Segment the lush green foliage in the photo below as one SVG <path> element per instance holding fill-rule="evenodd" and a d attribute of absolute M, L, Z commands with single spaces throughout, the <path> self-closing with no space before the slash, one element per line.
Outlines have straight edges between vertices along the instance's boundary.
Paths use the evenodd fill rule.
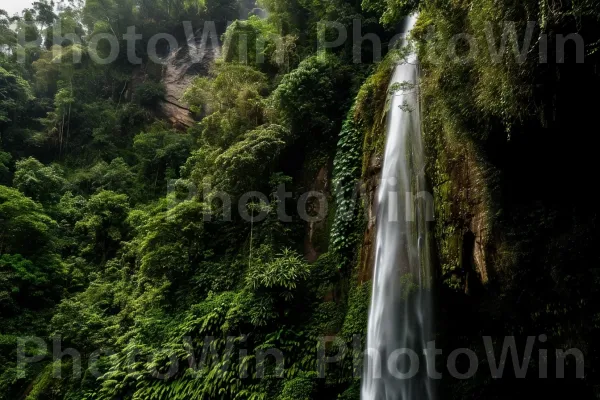
<path fill-rule="evenodd" d="M 215 66 L 212 79 L 205 77 L 198 77 L 186 92 L 185 97 L 194 112 L 208 114 L 200 123 L 201 134 L 200 140 L 204 143 L 220 147 L 229 146 L 244 132 L 263 123 L 264 98 L 267 88 L 267 76 L 250 66 L 239 64 L 220 63 Z"/>
<path fill-rule="evenodd" d="M 160 83 L 150 81 L 142 84 L 136 88 L 135 95 L 135 100 L 140 104 L 146 106 L 154 106 L 158 101 L 164 97 L 165 93 L 164 86 Z"/>
<path fill-rule="evenodd" d="M 250 65 L 267 73 L 274 73 L 280 69 L 287 72 L 291 65 L 297 64 L 297 56 L 295 50 L 298 37 L 293 35 L 282 36 L 275 26 L 267 21 L 252 15 L 247 21 L 236 21 L 229 26 L 224 36 L 224 60 L 228 62 Z"/>
<path fill-rule="evenodd" d="M 343 94 L 336 89 L 344 85 L 344 77 L 340 70 L 341 66 L 338 58 L 334 56 L 327 56 L 323 57 L 315 56 L 302 61 L 297 69 L 284 76 L 281 83 L 274 92 L 272 98 L 272 108 L 277 111 L 278 117 L 294 128 L 292 134 L 305 140 L 312 140 L 322 143 L 327 143 L 333 136 L 339 120 L 332 120 L 330 116 L 339 114 L 344 104 Z"/>
<path fill-rule="evenodd" d="M 335 187 L 337 210 L 331 236 L 333 249 L 342 254 L 354 249 L 358 238 L 355 224 L 357 219 L 356 214 L 360 206 L 360 164 L 362 160 L 362 145 L 363 139 L 361 130 L 357 128 L 354 119 L 354 108 L 352 108 L 347 119 L 344 123 L 337 148 L 337 153 L 334 162 L 334 176 L 333 183 Z"/>
<path fill-rule="evenodd" d="M 26 105 L 27 100 L 31 99 L 32 95 L 31 89 L 28 83 L 20 76 L 9 72 L 4 68 L 0 66 L 0 93 L 2 96 L 2 100 L 0 100 L 0 123 L 7 123 L 11 121 L 12 114 L 22 111 Z"/>
<path fill-rule="evenodd" d="M 363 9 L 372 11 L 378 14 L 382 23 L 388 26 L 396 24 L 405 16 L 414 12 L 420 1 L 418 0 L 385 0 L 381 1 L 373 0 L 362 0 Z"/>
<path fill-rule="evenodd" d="M 33 157 L 16 161 L 13 185 L 27 196 L 41 203 L 57 202 L 66 185 L 66 183 L 60 171 L 54 166 L 45 166 Z"/>
<path fill-rule="evenodd" d="M 16 253 L 28 255 L 42 254 L 47 247 L 51 245 L 51 229 L 55 222 L 45 214 L 41 205 L 14 189 L 0 186 L 0 199 L 3 201 L 0 205 L 0 214 L 3 224 L 3 228 L 0 243 L 0 248 L 3 254 L 7 254 Z"/>
<path fill-rule="evenodd" d="M 351 27 L 356 5 L 343 0 L 329 6 L 316 2 L 285 5 L 272 3 L 272 16 L 224 24 L 237 16 L 239 1 L 86 0 L 80 5 L 75 2 L 57 12 L 49 2 L 41 1 L 13 20 L 0 12 L 0 306 L 3 328 L 0 338 L 0 398 L 45 399 L 182 398 L 305 399 L 342 393 L 353 383 L 351 361 L 331 368 L 325 382 L 316 376 L 316 350 L 320 336 L 341 332 L 349 345 L 354 333 L 364 334 L 366 298 L 338 293 L 338 287 L 349 285 L 351 268 L 340 274 L 338 257 L 332 253 L 321 254 L 313 265 L 305 261 L 305 223 L 297 215 L 299 193 L 333 158 L 341 123 L 360 79 L 351 79 L 364 67 L 347 65 L 347 48 L 339 48 L 321 57 L 308 56 L 317 36 L 316 21 L 343 10 L 342 22 Z M 215 61 L 208 76 L 197 76 L 183 96 L 198 123 L 180 132 L 159 119 L 157 111 L 166 94 L 159 67 L 146 54 L 146 38 L 157 32 L 171 32 L 180 37 L 179 20 L 215 20 L 225 45 L 222 57 Z M 96 349 L 110 349 L 114 354 L 101 354 L 96 363 L 101 375 L 73 376 L 76 360 L 53 362 L 49 358 L 17 368 L 15 356 L 18 336 L 61 337 L 63 348 L 71 347 L 82 353 L 84 369 Z M 110 55 L 106 41 L 99 42 L 96 55 L 89 43 L 92 34 L 116 34 L 121 49 L 114 63 L 102 66 L 93 59 Z M 136 47 L 136 55 L 142 58 L 142 68 L 128 64 L 123 36 L 133 24 L 145 38 Z M 206 337 L 214 337 L 214 352 L 197 371 L 189 364 L 190 348 L 195 359 L 201 359 Z M 283 376 L 271 356 L 262 361 L 260 354 L 274 347 L 285 353 Z M 295 9 L 310 19 L 283 22 L 276 9 Z M 253 197 L 237 206 L 244 193 L 252 191 L 267 193 L 266 200 Z M 60 25 L 62 35 L 79 34 L 81 42 L 53 38 Z M 276 191 L 284 183 L 293 196 L 280 198 Z M 249 59 L 241 59 L 244 35 L 249 46 Z M 220 199 L 225 191 L 231 198 L 232 213 Z M 16 44 L 19 31 L 30 42 L 23 48 Z M 290 222 L 279 219 L 280 208 L 293 216 Z M 26 354 L 44 353 L 30 344 Z M 232 351 L 234 355 L 228 364 L 221 357 Z M 167 373 L 174 362 L 180 365 L 176 372 Z M 329 221 L 320 235 L 328 236 Z M 54 379 L 55 367 L 64 378 Z M 287 26 L 281 39 L 280 22 Z"/>

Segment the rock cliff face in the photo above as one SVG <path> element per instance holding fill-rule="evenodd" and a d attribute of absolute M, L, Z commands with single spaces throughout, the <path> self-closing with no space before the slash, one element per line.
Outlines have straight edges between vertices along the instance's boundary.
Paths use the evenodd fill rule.
<path fill-rule="evenodd" d="M 430 228 L 435 230 L 435 258 L 438 263 L 440 280 L 461 291 L 469 292 L 474 285 L 486 284 L 494 272 L 490 270 L 494 260 L 498 239 L 492 234 L 490 213 L 492 208 L 488 187 L 486 165 L 481 161 L 472 145 L 453 139 L 446 132 L 425 130 L 425 140 L 430 150 L 436 150 L 434 154 L 428 154 L 428 172 L 435 210 L 435 221 Z M 357 121 L 364 121 L 363 127 L 366 131 L 364 154 L 361 197 L 364 229 L 358 260 L 358 278 L 361 283 L 371 279 L 375 252 L 375 235 L 377 196 L 382 164 L 382 144 L 385 140 L 385 99 L 387 95 L 387 83 L 385 71 L 381 71 L 380 77 L 367 87 L 366 103 L 376 103 L 381 109 L 374 118 L 365 117 L 365 110 L 357 115 Z M 362 110 L 369 109 L 363 105 Z"/>
<path fill-rule="evenodd" d="M 320 255 L 327 251 L 323 243 L 323 238 L 328 234 L 328 222 L 326 218 L 313 221 L 308 221 L 306 227 L 306 231 L 304 247 L 304 252 L 306 260 L 311 263 L 317 260 Z M 319 169 L 316 176 L 309 186 L 309 190 L 314 192 L 321 193 L 324 198 L 330 197 L 330 174 L 328 164 Z M 320 204 L 320 201 L 313 197 L 307 205 L 307 212 L 311 215 L 319 215 L 317 208 L 326 206 L 326 204 Z"/>
<path fill-rule="evenodd" d="M 357 270 L 359 283 L 364 283 L 370 280 L 373 274 L 375 251 L 375 241 L 377 206 L 377 192 L 381 177 L 385 139 L 385 129 L 389 97 L 388 88 L 393 69 L 393 64 L 383 62 L 378 69 L 365 83 L 357 96 L 354 120 L 363 132 L 363 153 L 360 194 L 360 217 L 364 231 L 359 247 L 358 262 Z"/>
<path fill-rule="evenodd" d="M 165 98 L 159 102 L 159 112 L 171 122 L 176 127 L 185 129 L 194 123 L 194 119 L 187 104 L 183 100 L 183 95 L 195 77 L 207 75 L 213 62 L 220 54 L 220 48 L 212 46 L 212 41 L 209 41 L 205 46 L 200 43 L 200 35 L 197 35 L 195 40 L 189 41 L 183 46 L 176 50 L 171 52 L 167 59 L 162 71 L 162 79 L 165 89 Z"/>
<path fill-rule="evenodd" d="M 363 208 L 365 215 L 365 231 L 363 237 L 359 258 L 360 262 L 359 269 L 359 278 L 360 284 L 371 279 L 374 265 L 375 247 L 375 240 L 377 207 L 376 196 L 381 177 L 381 171 L 383 159 L 381 155 L 376 154 L 372 154 L 367 168 L 365 173 L 363 187 Z"/>
<path fill-rule="evenodd" d="M 484 177 L 484 167 L 476 155 L 475 150 L 466 144 L 459 144 L 444 136 L 440 138 L 444 152 L 438 152 L 438 160 L 431 160 L 436 166 L 437 173 L 434 179 L 434 199 L 436 211 L 436 236 L 442 273 L 444 279 L 454 282 L 454 286 L 461 286 L 467 293 L 474 282 L 484 284 L 488 282 L 490 271 L 490 261 L 493 252 L 490 216 L 491 205 L 487 191 L 488 184 Z"/>

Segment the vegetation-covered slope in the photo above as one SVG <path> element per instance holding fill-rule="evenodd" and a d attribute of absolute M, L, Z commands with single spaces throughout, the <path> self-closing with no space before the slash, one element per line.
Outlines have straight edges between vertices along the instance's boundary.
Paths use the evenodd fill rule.
<path fill-rule="evenodd" d="M 266 20 L 255 17 L 226 26 L 225 22 L 236 18 L 241 7 L 253 7 L 232 2 L 155 2 L 90 0 L 55 13 L 47 3 L 39 3 L 16 19 L 2 14 L 1 95 L 0 117 L 2 176 L 0 218 L 2 340 L 0 388 L 2 398 L 87 398 L 302 398 L 343 393 L 354 380 L 351 361 L 333 367 L 326 380 L 316 378 L 319 337 L 341 332 L 350 346 L 353 334 L 365 333 L 366 290 L 349 290 L 352 255 L 323 254 L 310 266 L 304 259 L 305 223 L 296 212 L 300 198 L 321 171 L 331 171 L 341 124 L 369 65 L 352 65 L 347 46 L 316 57 L 316 22 L 328 18 L 351 26 L 353 16 L 369 20 L 355 4 L 341 1 L 333 5 L 271 1 L 264 4 L 272 11 Z M 148 36 L 161 31 L 185 40 L 181 20 L 199 27 L 213 20 L 226 46 L 207 77 L 199 76 L 186 91 L 185 100 L 199 122 L 183 133 L 160 120 L 156 104 L 164 97 L 161 68 L 146 51 Z M 100 33 L 112 33 L 121 38 L 133 24 L 143 37 L 134 48 L 143 65 L 131 64 L 124 39 L 113 63 L 105 65 L 94 60 L 110 56 L 109 48 L 88 39 Z M 240 59 L 240 35 L 268 38 L 261 58 Z M 19 337 L 35 336 L 49 343 L 47 355 L 33 340 L 21 345 L 21 357 L 40 356 L 41 361 L 17 365 Z M 61 365 L 52 362 L 51 338 L 60 338 L 60 349 L 75 348 L 82 360 L 65 357 Z M 272 357 L 262 362 L 258 354 L 275 347 L 285 355 L 283 380 Z M 322 253 L 327 251 L 331 208 L 315 247 Z M 210 349 L 219 355 L 196 369 L 189 361 Z M 77 33 L 83 41 L 53 41 L 60 24 L 62 34 Z M 263 200 L 241 197 L 251 190 L 267 194 Z M 231 198 L 232 210 L 219 200 L 224 192 Z M 277 190 L 283 183 L 291 195 L 278 197 Z M 283 34 L 284 48 L 272 38 L 274 33 Z M 280 208 L 292 217 L 289 222 L 278 218 Z M 19 33 L 29 42 L 24 47 L 18 44 Z M 227 369 L 221 369 L 229 353 L 233 354 Z M 206 338 L 214 338 L 211 348 L 203 348 Z"/>

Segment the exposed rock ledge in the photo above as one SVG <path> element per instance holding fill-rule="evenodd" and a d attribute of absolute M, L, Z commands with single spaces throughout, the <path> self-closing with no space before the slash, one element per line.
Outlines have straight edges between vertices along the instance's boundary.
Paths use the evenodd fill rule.
<path fill-rule="evenodd" d="M 218 47 L 213 47 L 210 40 L 204 50 L 200 44 L 200 36 L 196 34 L 196 39 L 187 43 L 169 55 L 162 71 L 162 79 L 165 89 L 165 99 L 159 102 L 159 112 L 171 122 L 175 127 L 184 128 L 192 126 L 194 122 L 193 116 L 189 109 L 189 105 L 183 101 L 183 95 L 195 77 L 208 75 L 211 66 L 215 59 L 220 56 L 220 51 Z"/>

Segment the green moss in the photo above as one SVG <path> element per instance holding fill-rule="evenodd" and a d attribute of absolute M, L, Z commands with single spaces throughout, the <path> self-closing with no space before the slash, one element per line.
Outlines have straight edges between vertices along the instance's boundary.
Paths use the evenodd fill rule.
<path fill-rule="evenodd" d="M 378 65 L 375 72 L 367 79 L 360 89 L 356 98 L 356 102 L 354 110 L 354 121 L 360 125 L 363 132 L 362 157 L 362 168 L 361 176 L 365 178 L 370 159 L 374 154 L 378 155 L 383 153 L 385 142 L 385 118 L 387 114 L 386 105 L 388 94 L 388 87 L 393 71 L 393 64 L 390 58 L 386 58 L 383 62 Z"/>

